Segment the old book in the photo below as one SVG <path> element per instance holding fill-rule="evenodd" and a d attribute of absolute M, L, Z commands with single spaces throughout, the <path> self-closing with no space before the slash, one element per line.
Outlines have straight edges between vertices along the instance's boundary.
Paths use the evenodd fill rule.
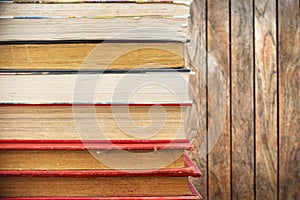
<path fill-rule="evenodd" d="M 0 41 L 6 43 L 31 42 L 61 41 L 88 40 L 92 41 L 115 40 L 170 41 L 186 42 L 187 23 L 189 14 L 188 6 L 184 5 L 172 5 L 168 7 L 157 4 L 147 4 L 143 5 L 143 9 L 140 9 L 141 6 L 136 4 L 108 5 L 102 7 L 102 4 L 96 5 L 88 5 L 77 4 L 63 5 L 59 4 L 51 5 L 27 4 L 25 10 L 20 5 L 16 5 L 1 3 L 2 10 L 0 24 L 2 28 L 0 34 Z"/>
<path fill-rule="evenodd" d="M 0 3 L 0 21 L 2 29 L 0 35 L 0 69 L 15 69 L 48 70 L 112 69 L 145 68 L 179 68 L 184 66 L 183 56 L 183 48 L 186 38 L 182 37 L 181 31 L 176 31 L 172 28 L 168 29 L 165 25 L 174 25 L 180 28 L 180 23 L 186 24 L 189 13 L 188 6 L 184 6 L 171 4 L 145 4 L 143 5 L 134 3 L 124 4 L 119 3 L 107 4 L 103 3 L 67 4 L 22 4 Z M 166 20 L 171 22 L 160 24 L 153 24 L 153 20 L 163 21 Z"/>
<path fill-rule="evenodd" d="M 87 43 L 83 41 L 82 43 L 73 43 L 35 44 L 20 44 L 0 45 L 0 70 L 7 69 L 24 70 L 77 70 L 122 69 L 160 68 L 180 68 L 184 67 L 183 43 L 176 42 L 148 43 L 127 42 L 125 43 L 115 42 Z"/>
<path fill-rule="evenodd" d="M 200 195 L 195 187 L 191 182 L 192 181 L 188 181 L 188 185 L 190 190 L 190 194 L 186 195 L 170 196 L 162 195 L 164 196 L 130 196 L 132 197 L 121 196 L 115 197 L 117 196 L 103 197 L 96 196 L 90 197 L 7 197 L 1 199 L 12 200 L 55 200 L 59 199 L 70 200 L 134 200 L 132 199 L 139 200 L 198 200 L 202 199 L 201 195 Z"/>
<path fill-rule="evenodd" d="M 7 3 L 1 2 L 0 7 L 0 16 L 8 18 L 9 17 L 20 18 L 37 16 L 35 17 L 74 17 L 92 17 L 96 18 L 105 17 L 134 17 L 151 16 L 175 18 L 183 17 L 189 14 L 189 6 L 180 5 L 176 4 L 167 4 L 163 2 L 154 3 L 146 4 L 141 4 L 141 1 L 134 3 L 134 1 L 130 2 L 122 0 L 121 1 L 113 0 L 113 4 L 106 0 L 102 2 L 98 0 L 94 1 L 78 1 L 76 5 L 76 0 L 61 2 L 55 1 L 62 4 L 57 4 L 53 2 L 52 4 L 45 4 L 49 2 L 42 0 L 34 2 L 35 1 L 30 2 L 25 0 L 23 1 L 14 1 L 14 3 Z M 182 2 L 185 0 L 181 0 Z M 36 3 L 38 4 L 31 4 Z"/>
<path fill-rule="evenodd" d="M 83 0 L 85 1 L 81 0 L 13 0 L 14 3 L 82 3 L 86 2 L 97 3 L 113 3 L 117 2 L 132 3 L 173 3 L 177 4 L 190 5 L 192 2 L 192 0 Z"/>
<path fill-rule="evenodd" d="M 83 105 L 34 105 L 2 105 L 0 107 L 0 139 L 11 140 L 11 139 L 22 140 L 164 140 L 185 139 L 184 127 L 184 123 L 186 108 L 192 104 L 183 104 L 171 105 L 165 104 L 159 106 L 142 104 L 138 105 L 106 105 L 104 104 L 83 106 Z"/>
<path fill-rule="evenodd" d="M 180 168 L 184 167 L 184 154 L 185 150 L 189 150 L 193 148 L 186 140 L 165 142 L 159 141 L 154 142 L 150 141 L 102 141 L 40 141 L 0 140 L 0 170 L 100 170 L 115 169 L 122 170 L 145 169 Z"/>
<path fill-rule="evenodd" d="M 126 18 L 119 18 L 115 19 L 105 18 L 96 19 L 88 18 L 74 18 L 32 19 L 0 19 L 0 25 L 2 27 L 0 34 L 0 41 L 4 43 L 24 43 L 25 40 L 29 43 L 52 41 L 59 41 L 63 40 L 67 41 L 82 40 L 99 41 L 107 40 L 122 41 L 127 40 L 168 41 L 187 42 L 185 23 L 186 19 L 176 19 L 144 17 L 138 20 Z"/>
<path fill-rule="evenodd" d="M 1 197 L 63 197 L 88 197 L 103 196 L 101 197 L 124 196 L 130 197 L 139 196 L 168 196 L 193 195 L 189 187 L 188 176 L 200 177 L 201 173 L 188 157 L 185 157 L 186 166 L 183 168 L 151 170 L 129 170 L 125 171 L 113 170 L 79 170 L 63 171 L 57 170 L 53 171 L 37 170 L 0 170 L 0 191 Z"/>
<path fill-rule="evenodd" d="M 75 103 L 85 103 L 89 104 L 104 103 L 185 103 L 189 101 L 188 89 L 190 70 L 185 68 L 176 70 L 134 70 L 122 71 L 118 70 L 90 71 L 28 71 L 14 71 L 16 70 L 1 71 L 0 76 L 0 103 L 26 103 L 30 104 Z"/>

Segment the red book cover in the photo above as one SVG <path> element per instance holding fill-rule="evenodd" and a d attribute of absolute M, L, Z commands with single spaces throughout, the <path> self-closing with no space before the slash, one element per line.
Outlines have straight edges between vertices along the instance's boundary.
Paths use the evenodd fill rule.
<path fill-rule="evenodd" d="M 52 179 L 56 177 L 67 178 L 71 178 L 75 180 L 78 178 L 83 178 L 104 177 L 166 177 L 186 177 L 191 176 L 196 177 L 200 177 L 201 173 L 188 156 L 184 154 L 185 158 L 185 167 L 181 168 L 173 169 L 142 170 L 0 170 L 0 178 L 4 178 L 4 180 L 15 177 L 22 178 L 48 178 Z M 144 197 L 140 196 L 120 197 L 122 196 L 115 197 L 111 196 L 105 197 L 61 197 L 55 195 L 55 197 L 39 197 L 35 196 L 26 198 L 27 197 L 15 197 L 3 198 L 9 200 L 29 200 L 27 199 L 44 200 L 48 199 L 50 200 L 54 199 L 77 200 L 99 199 L 108 200 L 118 200 L 141 199 L 149 200 L 164 199 L 171 199 L 176 200 L 183 199 L 201 199 L 201 197 L 191 182 L 187 182 L 190 192 L 185 195 L 167 196 L 146 196 Z"/>
<path fill-rule="evenodd" d="M 185 159 L 185 167 L 181 168 L 167 169 L 141 170 L 117 170 L 113 169 L 101 170 L 0 170 L 0 177 L 40 177 L 97 177 L 101 176 L 105 177 L 124 176 L 168 176 L 181 177 L 185 176 L 200 177 L 201 173 L 197 166 L 195 165 L 187 155 L 184 155 Z"/>
<path fill-rule="evenodd" d="M 166 149 L 179 149 L 192 150 L 193 147 L 186 138 L 181 140 L 93 140 L 89 141 L 85 140 L 0 140 L 0 150 L 88 150 L 86 149 L 95 150 L 119 150 L 117 149 L 126 150 L 158 150 L 163 148 Z"/>
<path fill-rule="evenodd" d="M 202 198 L 201 196 L 193 184 L 189 181 L 188 182 L 188 183 L 191 193 L 190 195 L 174 196 L 164 196 L 150 197 L 144 196 L 146 197 L 27 197 L 9 198 L 2 198 L 0 199 L 7 200 L 201 200 Z"/>

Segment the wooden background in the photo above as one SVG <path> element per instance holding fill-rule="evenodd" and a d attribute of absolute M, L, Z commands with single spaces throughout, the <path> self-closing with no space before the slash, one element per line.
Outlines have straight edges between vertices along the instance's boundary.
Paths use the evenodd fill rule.
<path fill-rule="evenodd" d="M 191 43 L 186 46 L 186 58 L 196 72 L 196 76 L 190 79 L 195 93 L 198 98 L 194 108 L 199 109 L 193 111 L 187 121 L 188 134 L 197 148 L 191 155 L 203 173 L 203 177 L 193 181 L 205 199 L 240 199 L 244 200 L 253 199 L 300 199 L 300 110 L 300 81 L 299 0 L 194 0 L 191 9 L 190 35 Z M 219 137 L 217 128 L 221 130 Z"/>

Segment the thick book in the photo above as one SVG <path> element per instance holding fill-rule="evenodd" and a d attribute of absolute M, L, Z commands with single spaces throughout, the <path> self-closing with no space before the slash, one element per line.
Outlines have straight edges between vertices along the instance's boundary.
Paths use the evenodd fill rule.
<path fill-rule="evenodd" d="M 70 197 L 93 197 L 98 196 L 102 197 L 123 196 L 131 197 L 142 196 L 170 196 L 193 195 L 189 187 L 188 176 L 199 177 L 201 174 L 198 168 L 194 165 L 190 159 L 186 155 L 185 160 L 185 168 L 146 170 L 72 170 L 68 171 L 64 170 L 0 170 L 0 189 L 1 197 L 57 197 L 61 196 Z"/>
<path fill-rule="evenodd" d="M 3 140 L 92 140 L 172 140 L 185 139 L 184 123 L 186 115 L 186 111 L 191 104 L 163 104 L 159 105 L 151 104 L 112 104 L 83 105 L 61 104 L 52 104 L 48 105 L 32 104 L 28 105 L 20 104 L 0 104 L 0 114 L 1 118 L 0 125 L 0 139 Z"/>
<path fill-rule="evenodd" d="M 46 3 L 44 4 L 51 3 L 118 3 L 116 2 L 121 3 L 172 3 L 177 4 L 190 5 L 192 2 L 192 0 L 13 0 L 14 3 Z"/>
<path fill-rule="evenodd" d="M 98 41 L 109 40 L 122 41 L 126 40 L 169 41 L 186 42 L 187 40 L 185 24 L 186 19 L 176 19 L 145 17 L 138 20 L 125 18 L 112 19 L 106 18 L 99 19 L 83 18 L 66 18 L 58 19 L 60 18 L 48 19 L 0 19 L 0 27 L 2 27 L 0 34 L 0 41 L 3 43 L 25 43 L 23 42 L 32 43 L 46 41 L 76 41 L 83 40 Z"/>
<path fill-rule="evenodd" d="M 180 5 L 159 3 L 159 4 L 118 3 L 116 1 L 112 3 L 56 4 L 22 4 L 0 3 L 0 14 L 2 30 L 0 34 L 0 69 L 4 69 L 59 70 L 108 69 L 163 68 L 180 68 L 184 66 L 183 52 L 184 42 L 180 38 L 180 31 L 176 32 L 172 28 L 168 30 L 165 26 L 174 24 L 174 28 L 186 23 L 189 15 L 189 7 Z M 153 20 L 166 21 L 160 25 L 153 23 Z M 150 23 L 138 23 L 145 20 Z M 130 29 L 131 26 L 136 28 Z"/>
<path fill-rule="evenodd" d="M 61 197 L 63 196 L 57 197 L 3 197 L 0 199 L 5 200 L 201 200 L 202 198 L 201 196 L 195 187 L 191 182 L 192 181 L 188 181 L 188 185 L 190 190 L 190 194 L 186 195 L 172 196 L 136 196 L 126 197 L 122 196 L 114 197 L 116 196 L 104 197 L 95 196 L 93 197 Z"/>
<path fill-rule="evenodd" d="M 110 141 L 39 141 L 5 140 L 0 140 L 0 159 L 1 161 L 0 170 L 99 170 L 116 169 L 121 170 L 144 169 L 163 169 L 180 168 L 184 167 L 184 156 L 185 150 L 191 150 L 193 147 L 185 140 L 180 141 L 176 140 L 167 142 L 165 141 Z"/>
<path fill-rule="evenodd" d="M 188 184 L 191 194 L 187 195 L 171 196 L 140 196 L 132 197 L 134 196 L 128 197 L 121 197 L 123 196 L 115 197 L 114 196 L 108 197 L 101 197 L 97 196 L 93 197 L 10 197 L 0 198 L 3 200 L 201 200 L 202 198 L 201 196 L 193 184 L 189 181 L 188 180 Z"/>
<path fill-rule="evenodd" d="M 0 7 L 4 7 L 3 10 L 12 10 L 1 12 L 0 27 L 1 25 L 0 41 L 5 43 L 32 42 L 60 41 L 63 40 L 71 41 L 86 40 L 98 41 L 109 40 L 126 40 L 169 41 L 186 42 L 187 38 L 188 6 L 184 5 L 172 5 L 169 7 L 153 4 L 144 4 L 142 10 L 140 5 L 132 4 L 121 4 L 107 6 L 100 8 L 102 4 L 96 5 L 90 13 L 87 5 L 75 4 L 67 5 L 50 5 L 28 4 L 24 14 L 24 9 L 19 5 L 0 3 Z M 77 3 L 69 0 L 67 3 Z M 66 8 L 66 13 L 63 12 Z"/>
<path fill-rule="evenodd" d="M 115 70 L 93 71 L 89 70 L 83 71 L 23 71 L 9 70 L 0 72 L 0 103 L 16 103 L 39 104 L 68 103 L 90 104 L 103 103 L 185 103 L 189 101 L 188 89 L 189 85 L 189 77 L 191 73 L 189 69 L 185 68 L 176 70 L 167 69 L 155 70 L 148 69 L 140 70 Z"/>
<path fill-rule="evenodd" d="M 112 196 L 108 197 L 101 197 L 97 196 L 93 197 L 8 197 L 2 198 L 0 199 L 7 200 L 201 200 L 202 198 L 201 196 L 195 187 L 191 182 L 192 181 L 188 181 L 188 185 L 191 193 L 189 195 L 169 196 L 140 196 L 132 197 L 134 196 L 128 197 L 121 197 L 123 196 L 116 197 Z"/>
<path fill-rule="evenodd" d="M 67 17 L 71 18 L 78 17 L 91 17 L 95 18 L 106 17 L 115 17 L 113 18 L 122 17 L 134 17 L 153 16 L 169 18 L 183 17 L 189 14 L 189 6 L 178 5 L 174 4 L 165 4 L 166 0 L 164 2 L 147 4 L 140 4 L 141 1 L 134 3 L 135 2 L 129 3 L 123 0 L 115 0 L 111 3 L 107 0 L 102 2 L 98 0 L 94 1 L 81 0 L 76 4 L 76 0 L 61 2 L 57 0 L 57 4 L 55 3 L 45 5 L 48 1 L 41 0 L 35 2 L 31 2 L 26 0 L 22 1 L 14 1 L 14 3 L 8 2 L 5 4 L 3 0 L 0 5 L 0 16 L 8 18 L 12 18 L 39 17 Z"/>
<path fill-rule="evenodd" d="M 191 193 L 189 195 L 169 196 L 140 196 L 132 197 L 134 196 L 128 197 L 121 197 L 123 196 L 116 197 L 112 196 L 108 197 L 101 197 L 97 196 L 93 197 L 47 197 L 10 197 L 0 198 L 3 200 L 200 200 L 203 198 L 202 197 L 195 187 L 191 182 L 192 181 L 188 181 L 188 185 Z"/>
<path fill-rule="evenodd" d="M 61 40 L 61 43 L 54 43 L 48 42 L 48 44 L 43 43 L 37 44 L 4 44 L 0 45 L 0 70 L 29 70 L 93 70 L 116 69 L 168 68 L 180 68 L 184 67 L 184 54 L 183 56 L 184 43 L 174 42 L 163 42 L 159 43 L 147 42 L 146 43 L 133 41 L 131 42 L 108 42 L 110 41 L 92 43 L 88 43 L 84 41 L 76 43 L 67 43 Z"/>

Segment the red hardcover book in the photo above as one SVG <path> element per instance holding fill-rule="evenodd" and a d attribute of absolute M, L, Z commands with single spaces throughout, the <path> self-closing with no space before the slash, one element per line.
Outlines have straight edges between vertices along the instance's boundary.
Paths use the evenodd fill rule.
<path fill-rule="evenodd" d="M 1 198 L 4 200 L 59 200 L 57 199 L 64 200 L 201 200 L 202 198 L 201 196 L 193 184 L 189 181 L 188 182 L 189 188 L 191 192 L 192 193 L 188 195 L 174 196 L 156 196 L 151 197 L 147 196 L 141 197 L 95 197 L 33 197 L 21 197 Z"/>
<path fill-rule="evenodd" d="M 125 170 L 132 169 L 146 169 L 177 168 L 184 167 L 184 154 L 185 150 L 190 150 L 194 147 L 186 140 L 162 141 L 141 140 L 111 141 L 61 141 L 55 140 L 51 141 L 43 140 L 0 140 L 0 159 L 1 161 L 0 170 L 78 170 L 109 169 L 121 169 Z"/>
<path fill-rule="evenodd" d="M 46 197 L 57 198 L 61 196 L 68 197 L 114 197 L 138 197 L 147 196 L 151 197 L 160 196 L 196 196 L 191 192 L 188 180 L 188 176 L 198 177 L 202 176 L 199 170 L 189 158 L 185 155 L 185 167 L 173 169 L 143 170 L 0 170 L 0 189 L 1 197 L 12 198 L 26 197 L 35 198 Z"/>

